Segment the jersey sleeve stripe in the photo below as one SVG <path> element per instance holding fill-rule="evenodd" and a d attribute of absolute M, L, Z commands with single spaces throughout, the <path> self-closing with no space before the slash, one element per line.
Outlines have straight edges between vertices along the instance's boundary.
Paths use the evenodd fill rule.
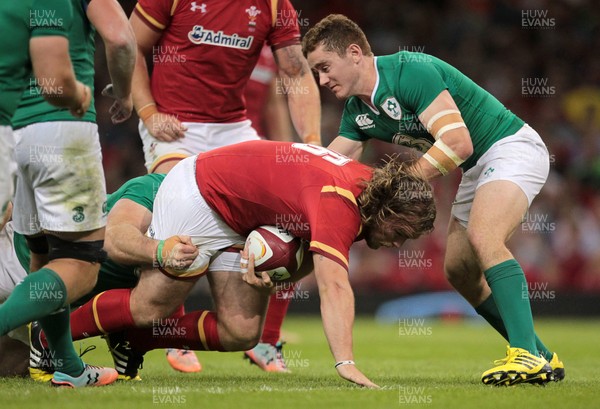
<path fill-rule="evenodd" d="M 209 311 L 205 310 L 206 311 L 203 311 L 198 321 L 198 331 L 199 337 L 205 350 L 209 350 L 208 344 L 206 340 L 206 335 L 204 329 L 204 321 Z"/>
<path fill-rule="evenodd" d="M 275 27 L 277 22 L 278 12 L 278 0 L 272 0 L 271 3 L 272 23 L 272 27 Z"/>
<path fill-rule="evenodd" d="M 328 186 L 323 186 L 321 193 L 335 192 L 336 193 L 344 197 L 349 200 L 355 205 L 357 205 L 356 199 L 353 194 L 349 190 L 338 187 L 337 186 L 327 185 Z"/>
<path fill-rule="evenodd" d="M 149 23 L 155 27 L 161 30 L 163 30 L 167 27 L 156 20 L 156 19 L 151 16 L 144 10 L 143 9 L 139 3 L 138 2 L 135 9 L 141 17 L 142 17 Z"/>
<path fill-rule="evenodd" d="M 179 0 L 174 0 L 173 4 L 170 11 L 170 16 L 173 16 L 175 12 L 177 6 L 179 2 Z"/>
<path fill-rule="evenodd" d="M 321 250 L 333 256 L 341 261 L 342 261 L 347 269 L 349 264 L 347 258 L 340 252 L 336 249 L 330 246 L 320 242 L 316 241 L 311 241 L 310 243 L 310 247 L 313 247 Z"/>

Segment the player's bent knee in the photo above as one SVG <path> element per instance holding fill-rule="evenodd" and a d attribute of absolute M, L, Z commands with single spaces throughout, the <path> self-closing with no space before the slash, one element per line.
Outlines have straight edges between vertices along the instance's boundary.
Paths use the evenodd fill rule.
<path fill-rule="evenodd" d="M 445 266 L 444 270 L 446 278 L 451 285 L 455 288 L 458 288 L 464 285 L 467 281 L 467 277 L 463 274 L 460 273 L 457 269 L 451 268 L 446 268 Z"/>
<path fill-rule="evenodd" d="M 242 351 L 251 349 L 259 343 L 262 332 L 259 325 L 250 324 L 244 325 L 240 323 L 239 325 L 232 324 L 228 326 L 226 325 L 221 325 L 219 333 L 223 347 L 229 351 Z"/>
<path fill-rule="evenodd" d="M 477 257 L 480 259 L 484 254 L 506 248 L 503 238 L 497 234 L 493 234 L 489 231 L 483 231 L 480 229 L 467 229 L 467 237 L 470 244 Z"/>
<path fill-rule="evenodd" d="M 139 302 L 134 301 L 132 297 L 130 309 L 136 326 L 142 327 L 150 327 L 158 320 L 169 318 L 179 306 L 174 306 L 170 303 L 160 302 L 154 302 L 148 299 L 143 299 Z"/>
<path fill-rule="evenodd" d="M 451 283 L 461 279 L 461 276 L 464 276 L 464 267 L 461 262 L 459 262 L 457 258 L 447 254 L 444 262 L 443 269 L 446 279 Z"/>
<path fill-rule="evenodd" d="M 250 338 L 246 337 L 243 338 L 225 337 L 221 339 L 221 343 L 226 351 L 232 352 L 239 351 L 246 351 L 251 349 L 255 347 L 260 341 L 260 336 Z"/>

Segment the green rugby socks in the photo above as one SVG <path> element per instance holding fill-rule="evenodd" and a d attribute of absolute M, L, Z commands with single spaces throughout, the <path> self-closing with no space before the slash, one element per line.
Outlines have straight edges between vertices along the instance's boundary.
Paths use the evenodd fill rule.
<path fill-rule="evenodd" d="M 58 274 L 52 270 L 47 268 L 43 268 L 38 271 L 30 274 L 20 283 L 16 286 L 10 296 L 0 307 L 0 335 L 4 335 L 14 329 L 52 313 L 63 307 L 67 299 L 66 287 Z"/>
<path fill-rule="evenodd" d="M 527 289 L 527 284 L 523 270 L 515 259 L 510 259 L 494 266 L 484 272 L 485 276 L 494 296 L 494 300 L 503 322 L 509 339 L 510 346 L 524 349 L 537 356 L 537 352 L 533 322 L 528 293 L 522 289 Z"/>
<path fill-rule="evenodd" d="M 508 341 L 508 334 L 505 326 L 497 306 L 492 293 L 488 298 L 477 307 L 475 308 L 476 312 L 480 315 L 501 335 Z M 548 361 L 552 359 L 552 353 L 543 343 L 536 334 L 535 337 L 536 345 L 538 352 L 542 354 Z"/>
<path fill-rule="evenodd" d="M 43 268 L 30 274 L 20 283 L 16 286 L 8 299 L 0 307 L 0 336 L 12 330 L 33 321 L 38 320 L 43 328 L 50 347 L 51 363 L 58 371 L 77 376 L 83 372 L 83 363 L 75 351 L 71 338 L 69 323 L 70 317 L 70 311 L 68 306 L 64 308 L 67 298 L 67 291 L 64 283 L 56 272 L 48 268 Z"/>
<path fill-rule="evenodd" d="M 38 320 L 43 330 L 50 349 L 51 359 L 51 363 L 55 370 L 73 376 L 78 376 L 83 372 L 84 364 L 74 348 L 70 328 L 70 308 L 67 306 L 59 311 L 39 319 Z"/>

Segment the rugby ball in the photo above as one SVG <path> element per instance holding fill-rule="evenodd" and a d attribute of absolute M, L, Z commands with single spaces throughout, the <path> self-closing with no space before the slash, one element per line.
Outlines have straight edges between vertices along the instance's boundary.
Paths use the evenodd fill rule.
<path fill-rule="evenodd" d="M 289 279 L 301 266 L 304 255 L 304 251 L 301 239 L 294 236 L 289 233 L 274 226 L 260 226 L 251 232 L 248 236 L 246 242 L 246 246 L 249 255 L 254 254 L 255 272 L 258 276 L 260 272 L 266 271 L 273 281 L 281 281 Z"/>

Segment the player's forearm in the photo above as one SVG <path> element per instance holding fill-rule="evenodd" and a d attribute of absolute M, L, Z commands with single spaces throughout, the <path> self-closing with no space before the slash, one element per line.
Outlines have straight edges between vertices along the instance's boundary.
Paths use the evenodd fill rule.
<path fill-rule="evenodd" d="M 288 83 L 299 85 L 292 87 L 287 91 L 289 109 L 293 124 L 298 134 L 305 143 L 315 143 L 321 145 L 321 107 L 318 87 L 317 86 L 308 67 L 299 75 L 290 79 Z"/>
<path fill-rule="evenodd" d="M 354 296 L 349 283 L 330 282 L 332 283 L 324 283 L 319 285 L 319 292 L 321 300 L 321 312 L 325 334 L 327 338 L 331 351 L 336 362 L 347 360 L 353 360 L 352 343 L 352 331 L 354 319 Z"/>
<path fill-rule="evenodd" d="M 57 76 L 56 89 L 60 89 L 62 93 L 57 94 L 43 86 L 41 87 L 42 93 L 46 101 L 57 107 L 74 109 L 80 105 L 85 97 L 85 93 L 90 91 L 86 90 L 84 84 L 76 80 L 75 77 L 67 74 L 63 78 L 59 75 Z M 40 76 L 37 81 L 41 81 Z"/>
<path fill-rule="evenodd" d="M 427 180 L 431 180 L 442 176 L 441 172 L 429 162 L 422 157 L 412 164 L 410 168 L 414 174 L 416 174 L 422 177 Z"/>
<path fill-rule="evenodd" d="M 111 79 L 114 97 L 119 99 L 129 98 L 131 91 L 131 80 L 135 61 L 136 47 L 136 42 L 134 33 L 125 13 L 122 8 L 116 0 L 98 0 L 90 2 L 86 10 L 86 14 L 89 20 L 96 29 L 104 44 L 108 68 Z"/>
<path fill-rule="evenodd" d="M 113 86 L 114 94 L 116 98 L 126 98 L 132 93 L 132 81 L 136 58 L 136 49 L 135 40 L 132 33 L 130 38 L 127 36 L 118 42 L 110 43 L 105 44 L 107 61 L 109 72 Z"/>
<path fill-rule="evenodd" d="M 155 261 L 155 257 L 158 245 L 158 241 L 146 236 L 134 226 L 123 224 L 116 226 L 107 228 L 105 235 L 105 249 L 111 259 L 122 264 L 129 265 L 152 265 Z"/>
<path fill-rule="evenodd" d="M 364 149 L 364 142 L 356 141 L 346 138 L 342 136 L 337 136 L 329 145 L 327 148 L 337 152 L 350 158 L 354 160 L 359 160 L 361 156 Z"/>
<path fill-rule="evenodd" d="M 280 141 L 293 142 L 294 138 L 294 132 L 293 130 L 289 112 L 285 98 L 281 89 L 276 86 L 276 81 L 272 82 L 269 92 L 269 97 L 265 109 L 265 116 L 268 120 L 264 121 L 267 129 L 266 131 L 268 139 Z"/>
<path fill-rule="evenodd" d="M 145 58 L 145 55 L 139 47 L 138 48 L 133 76 L 133 87 L 132 92 L 134 107 L 138 114 L 141 109 L 155 102 L 151 91 L 150 78 Z"/>
<path fill-rule="evenodd" d="M 446 133 L 443 138 L 439 138 L 435 143 L 412 167 L 417 171 L 419 171 L 422 176 L 429 180 L 439 176 L 443 176 L 455 170 L 467 159 L 473 154 L 473 147 L 469 132 L 466 128 L 460 128 Z"/>

